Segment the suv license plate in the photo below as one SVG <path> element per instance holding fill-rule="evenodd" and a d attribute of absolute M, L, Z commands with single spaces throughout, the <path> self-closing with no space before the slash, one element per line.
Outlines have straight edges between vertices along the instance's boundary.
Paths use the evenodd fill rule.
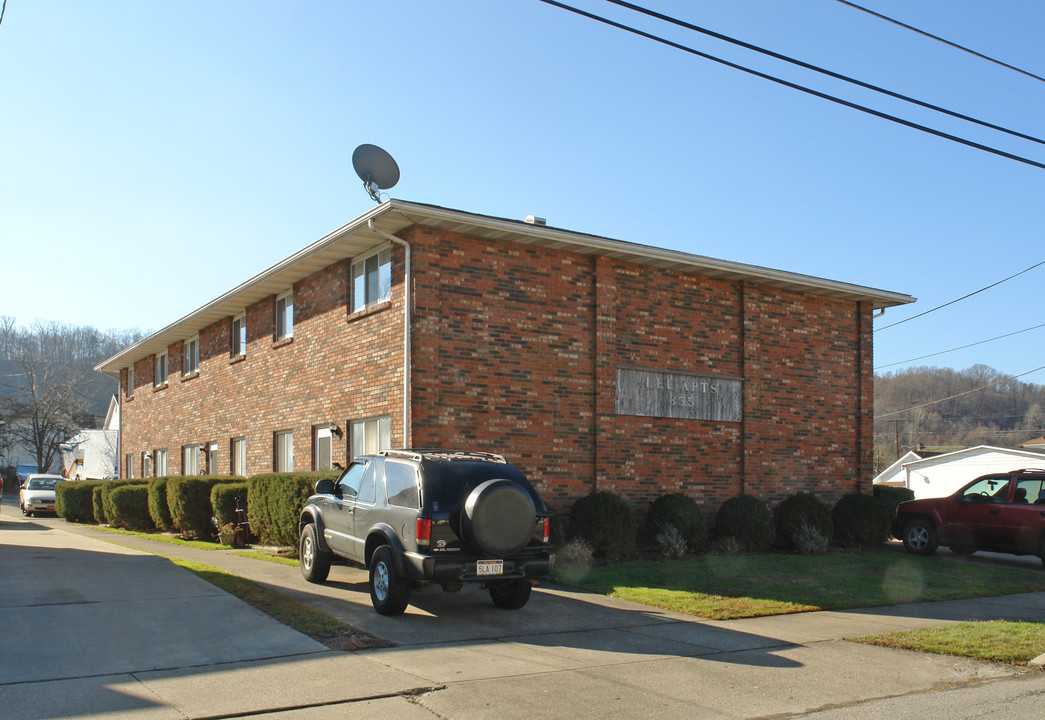
<path fill-rule="evenodd" d="M 477 560 L 477 575 L 483 576 L 486 575 L 499 575 L 503 574 L 503 560 Z"/>

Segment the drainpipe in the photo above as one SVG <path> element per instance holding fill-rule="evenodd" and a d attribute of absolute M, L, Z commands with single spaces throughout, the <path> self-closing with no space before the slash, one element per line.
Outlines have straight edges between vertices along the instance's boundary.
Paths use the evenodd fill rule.
<path fill-rule="evenodd" d="M 412 304 L 411 283 L 411 247 L 408 242 L 377 228 L 372 218 L 367 220 L 369 229 L 376 234 L 405 248 L 404 301 L 404 381 L 403 396 L 404 448 L 411 448 L 410 398 L 411 340 L 411 308 Z"/>

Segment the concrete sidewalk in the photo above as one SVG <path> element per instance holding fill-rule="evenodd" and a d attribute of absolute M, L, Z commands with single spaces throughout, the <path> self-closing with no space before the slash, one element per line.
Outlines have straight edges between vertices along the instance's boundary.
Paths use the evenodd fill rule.
<path fill-rule="evenodd" d="M 61 717 L 208 718 L 287 711 L 279 718 L 370 717 L 391 712 L 397 717 L 488 718 L 585 717 L 744 718 L 798 714 L 827 706 L 858 706 L 865 701 L 1026 674 L 1026 670 L 956 658 L 898 651 L 844 642 L 843 637 L 973 619 L 1045 619 L 1045 593 L 966 601 L 713 622 L 556 587 L 539 588 L 527 608 L 511 612 L 497 610 L 479 590 L 448 594 L 435 590 L 417 593 L 407 614 L 398 618 L 379 617 L 370 607 L 365 571 L 335 565 L 327 585 L 309 585 L 294 567 L 108 533 L 54 519 L 13 518 L 8 503 L 0 520 L 0 606 L 4 609 L 0 648 L 0 716 L 6 720 Z M 139 548 L 217 566 L 287 594 L 398 646 L 347 653 L 332 651 L 292 631 L 162 559 L 138 553 Z M 1032 673 L 1033 691 L 1045 691 L 1045 674 Z"/>

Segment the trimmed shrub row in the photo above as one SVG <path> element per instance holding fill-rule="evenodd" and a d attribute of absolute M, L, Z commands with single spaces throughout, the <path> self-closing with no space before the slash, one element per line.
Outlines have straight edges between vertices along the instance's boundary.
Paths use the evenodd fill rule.
<path fill-rule="evenodd" d="M 874 495 L 855 493 L 842 496 L 832 509 L 811 493 L 800 493 L 787 497 L 772 511 L 764 501 L 750 495 L 742 494 L 729 499 L 719 508 L 709 529 L 700 505 L 691 497 L 678 493 L 660 496 L 650 503 L 639 537 L 646 547 L 656 549 L 668 558 L 703 552 L 711 546 L 727 552 L 765 552 L 773 546 L 802 553 L 824 552 L 830 543 L 851 549 L 871 547 L 889 538 L 891 520 L 897 503 L 914 497 L 908 489 L 876 488 Z M 624 500 L 612 492 L 600 491 L 577 500 L 569 511 L 568 533 L 557 533 L 558 547 L 581 541 L 595 557 L 616 558 L 626 554 L 635 546 L 636 528 L 634 515 Z"/>
<path fill-rule="evenodd" d="M 276 473 L 253 476 L 248 481 L 248 517 L 252 533 L 265 545 L 288 546 L 296 547 L 298 540 L 298 524 L 300 513 L 309 496 L 313 494 L 315 485 L 321 478 L 337 479 L 339 471 L 300 473 Z"/>

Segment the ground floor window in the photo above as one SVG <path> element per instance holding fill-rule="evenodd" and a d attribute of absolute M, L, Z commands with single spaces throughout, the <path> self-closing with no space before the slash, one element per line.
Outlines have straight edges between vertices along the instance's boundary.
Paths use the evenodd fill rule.
<path fill-rule="evenodd" d="M 276 432 L 275 444 L 276 442 L 276 453 L 275 472 L 293 472 L 293 433 L 289 431 Z"/>
<path fill-rule="evenodd" d="M 389 449 L 391 445 L 390 440 L 391 417 L 384 416 L 350 422 L 351 444 L 351 457 L 378 452 L 382 450 Z"/>
<path fill-rule="evenodd" d="M 324 427 L 318 427 L 315 429 L 314 448 L 314 469 L 318 471 L 328 470 L 332 469 L 332 428 L 328 426 Z"/>
<path fill-rule="evenodd" d="M 247 473 L 246 464 L 246 442 L 245 438 L 234 438 L 231 443 L 231 455 L 232 459 L 231 468 L 232 474 L 245 477 Z"/>
<path fill-rule="evenodd" d="M 206 452 L 206 474 L 212 476 L 218 474 L 218 443 L 212 442 L 207 445 Z"/>
<path fill-rule="evenodd" d="M 153 473 L 155 477 L 162 477 L 167 475 L 168 469 L 168 453 L 167 449 L 157 449 L 153 451 Z"/>
<path fill-rule="evenodd" d="M 132 453 L 127 453 L 125 456 L 125 478 L 134 478 L 134 457 Z"/>
<path fill-rule="evenodd" d="M 189 445 L 182 448 L 182 475 L 187 476 L 192 476 L 199 475 L 199 462 L 201 447 L 200 445 Z"/>

